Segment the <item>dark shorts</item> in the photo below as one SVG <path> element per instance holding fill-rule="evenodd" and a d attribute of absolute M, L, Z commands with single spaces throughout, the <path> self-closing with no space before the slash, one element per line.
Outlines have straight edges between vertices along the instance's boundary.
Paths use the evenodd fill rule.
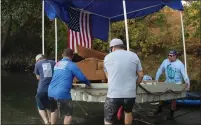
<path fill-rule="evenodd" d="M 117 113 L 120 107 L 123 106 L 124 111 L 128 113 L 132 112 L 133 107 L 135 103 L 135 98 L 106 98 L 106 100 L 104 106 L 104 117 L 105 121 L 110 122 L 108 123 L 113 123 L 114 120 L 117 115 Z"/>
<path fill-rule="evenodd" d="M 50 108 L 49 105 L 48 93 L 46 92 L 39 92 L 41 93 L 37 93 L 36 96 L 35 96 L 38 109 L 41 110 L 49 109 Z"/>
<path fill-rule="evenodd" d="M 50 111 L 53 112 L 57 109 L 58 109 L 57 104 L 57 102 L 54 98 L 50 97 L 49 97 L 50 107 Z"/>
<path fill-rule="evenodd" d="M 58 110 L 59 108 L 60 114 L 62 117 L 63 115 L 66 116 L 72 116 L 73 112 L 73 107 L 72 100 L 57 100 Z"/>
<path fill-rule="evenodd" d="M 64 116 L 62 115 L 67 116 L 72 116 L 73 112 L 73 107 L 72 100 L 67 100 L 59 99 L 49 98 L 50 100 L 50 108 L 51 112 L 53 112 L 57 109 L 59 109 L 60 115 L 60 116 Z"/>

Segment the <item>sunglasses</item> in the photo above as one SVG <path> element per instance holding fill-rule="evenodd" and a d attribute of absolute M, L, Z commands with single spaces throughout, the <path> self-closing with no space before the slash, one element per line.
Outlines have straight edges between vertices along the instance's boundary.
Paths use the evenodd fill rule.
<path fill-rule="evenodd" d="M 113 47 L 110 47 L 110 52 L 112 52 Z"/>
<path fill-rule="evenodd" d="M 175 55 L 168 55 L 169 57 L 173 57 Z"/>

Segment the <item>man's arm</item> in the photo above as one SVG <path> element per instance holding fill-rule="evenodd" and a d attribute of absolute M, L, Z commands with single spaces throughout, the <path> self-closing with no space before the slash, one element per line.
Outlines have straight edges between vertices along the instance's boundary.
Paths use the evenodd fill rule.
<path fill-rule="evenodd" d="M 40 76 L 39 72 L 38 65 L 35 65 L 34 73 L 35 73 L 37 80 L 41 79 L 40 78 L 39 74 Z"/>
<path fill-rule="evenodd" d="M 181 73 L 186 84 L 187 90 L 189 90 L 190 86 L 190 80 L 186 72 L 185 71 L 185 67 L 183 63 L 182 62 L 181 69 Z"/>
<path fill-rule="evenodd" d="M 104 66 L 104 70 L 106 78 L 108 79 L 108 74 L 106 68 Z"/>
<path fill-rule="evenodd" d="M 137 73 L 138 77 L 136 81 L 137 86 L 138 85 L 142 82 L 144 74 L 142 69 L 141 71 L 138 71 Z"/>
<path fill-rule="evenodd" d="M 142 82 L 144 74 L 143 71 L 142 66 L 140 60 L 138 60 L 137 69 L 137 73 L 138 79 L 137 77 L 136 84 L 138 85 Z"/>
<path fill-rule="evenodd" d="M 163 63 L 162 63 L 157 71 L 155 78 L 156 81 L 158 81 L 160 77 L 164 70 L 164 60 Z"/>
<path fill-rule="evenodd" d="M 106 69 L 105 64 L 107 60 L 107 57 L 104 58 L 103 66 L 104 72 L 107 79 L 108 79 L 108 74 Z"/>
<path fill-rule="evenodd" d="M 73 64 L 73 66 L 71 70 L 76 78 L 81 82 L 85 83 L 86 85 L 90 86 L 90 82 L 81 71 L 77 66 L 76 64 Z"/>
<path fill-rule="evenodd" d="M 36 75 L 37 80 L 41 79 L 40 78 L 40 76 L 38 75 Z"/>

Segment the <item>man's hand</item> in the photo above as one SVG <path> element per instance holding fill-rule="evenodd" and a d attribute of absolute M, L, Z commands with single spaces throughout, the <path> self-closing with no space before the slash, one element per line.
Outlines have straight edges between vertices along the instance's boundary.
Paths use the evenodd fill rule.
<path fill-rule="evenodd" d="M 89 89 L 92 88 L 91 85 L 92 84 L 88 85 L 85 85 L 85 88 Z"/>
<path fill-rule="evenodd" d="M 190 87 L 190 84 L 186 83 L 184 89 L 183 90 L 189 91 Z"/>
<path fill-rule="evenodd" d="M 188 91 L 190 90 L 190 84 L 186 83 L 185 89 Z"/>

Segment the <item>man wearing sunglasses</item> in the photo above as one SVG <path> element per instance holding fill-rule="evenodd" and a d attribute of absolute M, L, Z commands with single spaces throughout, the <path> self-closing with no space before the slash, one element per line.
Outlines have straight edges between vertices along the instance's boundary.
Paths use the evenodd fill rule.
<path fill-rule="evenodd" d="M 168 83 L 182 84 L 184 79 L 186 85 L 186 89 L 189 90 L 190 86 L 190 81 L 186 72 L 185 71 L 185 67 L 183 63 L 178 59 L 177 58 L 177 51 L 175 50 L 171 50 L 168 55 L 168 58 L 164 60 L 160 67 L 159 68 L 156 74 L 155 80 L 158 81 L 162 73 L 165 72 L 166 80 L 165 82 Z M 176 100 L 172 100 L 171 104 L 170 115 L 166 118 L 169 119 L 173 119 L 174 115 L 174 111 L 176 108 Z M 162 113 L 163 101 L 160 101 L 159 106 L 155 113 L 153 114 L 158 115 L 161 111 Z"/>
<path fill-rule="evenodd" d="M 113 39 L 110 43 L 110 45 L 111 53 L 106 56 L 104 60 L 104 68 L 106 75 L 108 78 L 108 89 L 107 96 L 104 107 L 104 116 L 105 124 L 113 124 L 116 116 L 116 114 L 121 106 L 122 106 L 125 114 L 125 121 L 124 119 L 125 124 L 132 124 L 133 117 L 132 116 L 132 110 L 134 103 L 135 105 L 136 89 L 136 85 L 141 83 L 141 82 L 143 78 L 143 71 L 140 60 L 136 54 L 132 52 L 124 50 L 125 49 L 122 40 L 118 39 Z"/>

